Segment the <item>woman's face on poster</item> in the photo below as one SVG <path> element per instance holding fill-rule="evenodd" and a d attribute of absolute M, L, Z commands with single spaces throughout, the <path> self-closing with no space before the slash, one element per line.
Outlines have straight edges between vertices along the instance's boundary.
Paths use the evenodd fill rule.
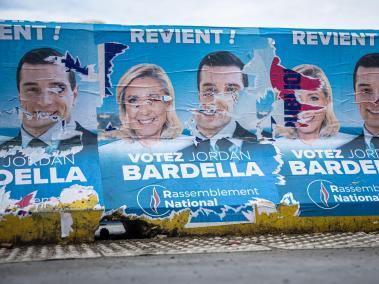
<path fill-rule="evenodd" d="M 323 107 L 319 110 L 314 110 L 304 111 L 299 114 L 301 123 L 297 128 L 297 132 L 301 134 L 301 133 L 306 134 L 315 134 L 320 132 L 323 122 L 326 117 L 326 107 L 329 103 L 329 98 L 325 96 L 324 92 L 321 90 L 316 91 L 300 91 L 296 92 L 298 98 L 302 104 L 307 104 L 309 105 Z"/>
<path fill-rule="evenodd" d="M 167 118 L 167 113 L 170 102 L 163 102 L 162 96 L 165 96 L 164 89 L 159 81 L 150 77 L 141 77 L 143 78 L 138 78 L 132 81 L 128 87 L 126 88 L 124 100 L 127 118 L 128 118 L 129 127 L 135 134 L 137 138 L 144 139 L 159 139 L 163 128 Z"/>

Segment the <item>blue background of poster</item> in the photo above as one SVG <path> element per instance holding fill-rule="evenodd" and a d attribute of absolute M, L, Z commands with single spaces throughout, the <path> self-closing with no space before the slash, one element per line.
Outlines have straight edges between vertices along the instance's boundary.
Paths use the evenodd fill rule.
<path fill-rule="evenodd" d="M 186 131 L 177 139 L 188 145 L 193 144 L 193 139 L 188 132 L 191 116 L 190 109 L 198 108 L 198 95 L 196 80 L 198 64 L 206 54 L 216 51 L 228 51 L 236 55 L 246 64 L 250 62 L 254 64 L 256 51 L 260 51 L 268 57 L 272 53 L 280 58 L 282 67 L 292 68 L 300 64 L 313 64 L 322 68 L 329 80 L 333 90 L 334 111 L 341 124 L 341 132 L 357 135 L 361 132 L 363 123 L 354 100 L 354 91 L 352 81 L 352 74 L 356 61 L 364 54 L 376 52 L 378 45 L 376 36 L 374 46 L 367 45 L 345 46 L 331 44 L 305 45 L 293 44 L 292 29 L 228 28 L 193 27 L 175 26 L 137 26 L 133 27 L 114 25 L 62 24 L 58 40 L 53 39 L 57 23 L 42 23 L 48 27 L 44 32 L 43 40 L 1 40 L 0 45 L 2 73 L 3 77 L 0 122 L 1 139 L 5 141 L 16 134 L 20 121 L 15 113 L 9 114 L 5 111 L 18 106 L 15 72 L 18 60 L 26 51 L 36 47 L 49 46 L 64 52 L 68 50 L 74 57 L 78 57 L 83 65 L 95 64 L 95 71 L 101 71 L 98 65 L 98 46 L 104 43 L 116 42 L 128 45 L 128 49 L 113 60 L 114 65 L 111 76 L 113 96 L 100 98 L 102 82 L 88 82 L 79 79 L 79 97 L 73 117 L 87 129 L 103 131 L 106 124 L 100 117 L 104 114 L 112 114 L 114 119 L 118 118 L 118 107 L 115 95 L 115 87 L 121 76 L 132 66 L 142 63 L 151 63 L 162 67 L 171 80 L 175 91 L 176 111 Z M 271 151 L 256 155 L 258 165 L 267 166 L 271 174 L 262 179 L 256 177 L 246 178 L 178 180 L 170 179 L 158 182 L 154 180 L 125 182 L 122 178 L 121 165 L 132 163 L 126 157 L 127 149 L 124 156 L 111 147 L 111 143 L 117 143 L 117 139 L 99 140 L 101 175 L 99 171 L 97 152 L 83 164 L 93 170 L 92 175 L 96 190 L 100 194 L 104 192 L 106 210 L 112 210 L 126 204 L 126 213 L 139 215 L 147 213 L 142 210 L 151 207 L 151 191 L 147 196 L 146 204 L 139 205 L 138 197 L 146 186 L 159 186 L 170 189 L 177 188 L 183 191 L 193 188 L 196 190 L 213 187 L 232 188 L 250 188 L 252 184 L 260 190 L 260 196 L 224 198 L 214 212 L 205 211 L 197 221 L 194 215 L 192 223 L 221 222 L 239 222 L 252 221 L 243 214 L 232 209 L 223 218 L 213 217 L 214 213 L 221 214 L 226 207 L 235 208 L 249 204 L 253 198 L 261 198 L 277 205 L 285 193 L 292 192 L 296 200 L 300 202 L 300 213 L 305 216 L 344 215 L 369 215 L 378 214 L 378 206 L 374 203 L 360 205 L 346 204 L 340 206 L 335 210 L 326 211 L 311 202 L 307 193 L 307 185 L 315 179 L 333 180 L 333 182 L 349 184 L 366 180 L 371 183 L 376 183 L 376 175 L 368 176 L 360 174 L 353 177 L 332 175 L 293 177 L 286 169 L 284 164 L 280 173 L 272 173 L 279 164 L 276 154 Z M 212 34 L 210 43 L 176 43 L 174 36 L 170 43 L 136 43 L 130 41 L 130 29 L 222 30 L 220 43 L 216 43 Z M 258 121 L 257 112 L 260 102 L 251 94 L 243 94 L 237 109 L 236 121 L 243 118 L 250 122 L 242 126 L 255 133 L 254 124 Z M 352 32 L 343 30 L 313 30 L 324 33 Z M 18 189 L 17 198 L 31 191 L 29 188 Z M 51 195 L 57 195 L 60 189 L 53 186 L 49 189 Z M 265 130 L 270 131 L 270 121 L 266 119 L 263 123 Z M 283 116 L 279 108 L 272 112 L 277 118 Z M 254 83 L 255 76 L 249 76 L 250 87 L 256 87 Z M 170 213 L 148 215 L 153 218 L 164 217 Z M 267 85 L 267 94 L 274 95 L 271 85 Z M 282 162 L 286 163 L 291 157 L 282 155 Z M 360 30 L 355 33 L 375 33 L 375 31 Z M 286 184 L 278 182 L 281 174 L 286 180 Z M 265 67 L 268 71 L 271 61 L 267 61 Z M 268 39 L 273 39 L 274 45 L 270 46 Z M 33 23 L 23 22 L 22 25 L 41 23 Z M 235 35 L 231 43 L 232 30 Z M 162 199 L 163 191 L 158 193 Z M 198 211 L 196 206 L 190 210 Z M 297 31 L 310 31 L 297 29 Z"/>

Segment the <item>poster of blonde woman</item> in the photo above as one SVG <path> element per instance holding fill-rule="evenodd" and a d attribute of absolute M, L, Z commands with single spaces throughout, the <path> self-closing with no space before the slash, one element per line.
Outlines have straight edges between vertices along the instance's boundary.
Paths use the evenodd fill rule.
<path fill-rule="evenodd" d="M 307 110 L 299 113 L 299 118 L 294 127 L 287 127 L 279 125 L 276 126 L 276 134 L 275 145 L 283 151 L 287 151 L 291 149 L 335 149 L 353 139 L 354 136 L 339 132 L 340 127 L 340 123 L 336 116 L 333 106 L 333 100 L 332 89 L 328 79 L 322 70 L 317 66 L 309 64 L 304 64 L 293 67 L 293 71 L 297 72 L 301 75 L 320 80 L 320 87 L 314 90 L 299 90 L 295 91 L 295 95 L 301 104 L 305 104 L 314 106 L 319 108 L 314 110 Z"/>
<path fill-rule="evenodd" d="M 281 203 L 298 205 L 297 213 L 301 216 L 335 216 L 357 214 L 371 214 L 377 209 L 374 205 L 367 207 L 367 202 L 374 198 L 375 174 L 379 173 L 377 158 L 364 149 L 355 149 L 364 124 L 366 130 L 372 131 L 376 113 L 375 103 L 366 102 L 375 99 L 364 87 L 374 79 L 367 75 L 373 65 L 363 58 L 364 64 L 355 65 L 363 55 L 371 53 L 370 41 L 365 36 L 355 43 L 356 52 L 349 53 L 349 59 L 340 60 L 347 46 L 307 45 L 306 33 L 276 33 L 276 29 L 238 29 L 232 42 L 228 36 L 233 29 L 224 29 L 223 33 L 215 34 L 206 28 L 192 29 L 171 28 L 149 29 L 133 27 L 98 38 L 102 106 L 97 109 L 98 127 L 98 141 L 104 198 L 107 211 L 122 208 L 124 215 L 154 219 L 165 219 L 184 212 L 189 215 L 185 227 L 195 227 L 254 222 L 256 214 L 276 212 Z M 350 184 L 364 184 L 366 192 L 350 188 Z M 350 196 L 351 189 L 361 194 Z"/>

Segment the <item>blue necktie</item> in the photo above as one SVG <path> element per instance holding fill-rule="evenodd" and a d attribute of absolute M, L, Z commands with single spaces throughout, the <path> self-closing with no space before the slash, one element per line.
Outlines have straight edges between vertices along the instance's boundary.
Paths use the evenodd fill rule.
<path fill-rule="evenodd" d="M 47 144 L 38 138 L 34 138 L 28 143 L 28 147 L 36 148 L 39 147 L 46 147 L 47 145 Z"/>
<path fill-rule="evenodd" d="M 231 147 L 234 145 L 231 141 L 226 138 L 221 138 L 223 139 L 218 139 L 216 143 L 214 144 L 218 147 L 215 148 L 219 151 L 229 152 Z"/>

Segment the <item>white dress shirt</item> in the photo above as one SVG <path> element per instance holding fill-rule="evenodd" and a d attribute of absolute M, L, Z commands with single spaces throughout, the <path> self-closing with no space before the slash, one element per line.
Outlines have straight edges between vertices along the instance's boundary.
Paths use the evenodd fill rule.
<path fill-rule="evenodd" d="M 50 148 L 57 149 L 61 140 L 69 139 L 75 136 L 81 135 L 81 132 L 75 130 L 76 126 L 75 122 L 69 123 L 63 127 L 61 122 L 57 122 L 45 132 L 41 135 L 39 137 L 35 137 L 25 130 L 23 126 L 21 126 L 21 131 L 22 147 L 25 148 L 27 147 L 31 140 L 36 139 L 36 138 L 47 144 Z"/>
<path fill-rule="evenodd" d="M 196 136 L 202 140 L 210 140 L 210 144 L 213 149 L 215 149 L 216 143 L 217 141 L 221 139 L 226 138 L 231 142 L 238 148 L 240 148 L 242 144 L 242 140 L 237 138 L 233 138 L 233 135 L 235 131 L 236 127 L 236 121 L 232 119 L 231 120 L 231 121 L 215 135 L 209 138 L 204 136 L 195 126 L 192 130 L 191 128 L 191 133 L 194 137 L 194 141 L 195 145 L 200 142 L 196 140 Z"/>

